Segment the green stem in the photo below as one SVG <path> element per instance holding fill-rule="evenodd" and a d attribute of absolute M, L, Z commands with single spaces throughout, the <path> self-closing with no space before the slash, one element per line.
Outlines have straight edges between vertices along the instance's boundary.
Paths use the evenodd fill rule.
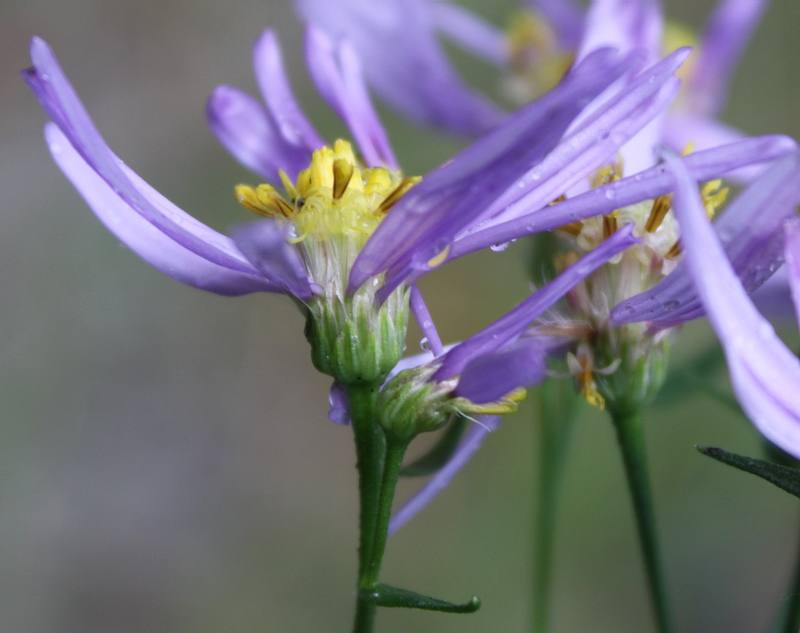
<path fill-rule="evenodd" d="M 536 507 L 533 558 L 532 633 L 546 633 L 550 627 L 550 602 L 556 516 L 561 484 L 563 480 L 565 460 L 572 429 L 574 425 L 577 397 L 571 384 L 566 381 L 547 380 L 539 390 L 540 428 L 538 464 L 539 468 L 538 488 L 535 503 Z"/>
<path fill-rule="evenodd" d="M 366 569 L 359 582 L 359 589 L 371 589 L 378 584 L 380 570 L 388 536 L 388 530 L 395 491 L 402 465 L 402 461 L 409 443 L 393 441 L 390 437 L 387 444 L 386 457 L 377 512 L 377 518 L 371 555 Z"/>
<path fill-rule="evenodd" d="M 624 463 L 629 488 L 636 517 L 638 534 L 659 633 L 669 633 L 673 630 L 664 578 L 657 540 L 655 519 L 646 461 L 641 410 L 610 410 L 611 415 L 616 431 Z"/>
<path fill-rule="evenodd" d="M 800 627 L 800 547 L 797 552 L 794 572 L 785 596 L 785 600 L 782 604 L 770 630 L 770 633 L 796 633 Z"/>
<path fill-rule="evenodd" d="M 379 388 L 378 384 L 358 383 L 348 386 L 347 392 L 356 449 L 360 504 L 359 535 L 359 586 L 369 567 L 375 535 L 386 451 L 385 435 L 376 422 L 375 413 L 375 403 Z M 373 630 L 376 608 L 374 604 L 358 599 L 353 629 L 353 633 L 369 633 Z"/>

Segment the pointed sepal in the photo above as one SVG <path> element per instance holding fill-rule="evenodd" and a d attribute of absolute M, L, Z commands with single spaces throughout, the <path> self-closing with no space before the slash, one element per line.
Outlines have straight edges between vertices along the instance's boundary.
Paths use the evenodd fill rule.
<path fill-rule="evenodd" d="M 369 589 L 360 590 L 359 597 L 363 600 L 382 607 L 393 607 L 417 609 L 453 613 L 460 613 L 464 614 L 476 612 L 480 607 L 480 599 L 474 595 L 468 602 L 461 604 L 452 603 L 420 594 L 406 589 L 401 589 L 380 583 Z"/>
<path fill-rule="evenodd" d="M 756 475 L 775 485 L 796 497 L 800 498 L 800 469 L 794 468 L 773 463 L 768 461 L 740 455 L 728 452 L 720 448 L 714 447 L 697 446 L 700 452 L 721 462 L 743 471 Z"/>

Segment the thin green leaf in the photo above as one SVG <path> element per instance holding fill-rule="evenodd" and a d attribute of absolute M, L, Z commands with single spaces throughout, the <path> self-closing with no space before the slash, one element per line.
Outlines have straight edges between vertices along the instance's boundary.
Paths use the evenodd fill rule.
<path fill-rule="evenodd" d="M 728 452 L 720 448 L 697 446 L 700 452 L 721 462 L 748 473 L 754 474 L 788 492 L 794 496 L 800 498 L 800 469 L 793 468 L 754 458 L 743 456 Z"/>
<path fill-rule="evenodd" d="M 412 463 L 403 467 L 400 472 L 400 476 L 407 477 L 418 477 L 431 475 L 441 469 L 452 457 L 462 437 L 467 425 L 467 419 L 458 414 L 455 419 L 448 425 L 440 438 L 428 452 Z"/>
<path fill-rule="evenodd" d="M 418 609 L 451 613 L 473 613 L 480 608 L 480 599 L 474 595 L 468 603 L 457 604 L 430 597 L 411 591 L 394 587 L 380 583 L 370 590 L 361 590 L 360 599 L 382 607 Z"/>

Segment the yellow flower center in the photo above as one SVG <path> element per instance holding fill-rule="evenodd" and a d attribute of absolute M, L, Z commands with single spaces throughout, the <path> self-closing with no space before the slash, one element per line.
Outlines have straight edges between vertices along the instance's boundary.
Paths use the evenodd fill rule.
<path fill-rule="evenodd" d="M 280 174 L 287 196 L 283 196 L 270 184 L 261 184 L 254 188 L 246 185 L 236 186 L 236 197 L 241 204 L 255 213 L 287 222 L 291 227 L 290 238 L 295 244 L 310 239 L 325 241 L 339 237 L 355 241 L 356 251 L 360 249 L 375 230 L 393 204 L 422 178 L 418 177 L 403 178 L 400 172 L 383 168 L 361 168 L 349 143 L 338 139 L 332 148 L 326 146 L 314 151 L 310 166 L 299 174 L 294 184 L 282 170 Z"/>

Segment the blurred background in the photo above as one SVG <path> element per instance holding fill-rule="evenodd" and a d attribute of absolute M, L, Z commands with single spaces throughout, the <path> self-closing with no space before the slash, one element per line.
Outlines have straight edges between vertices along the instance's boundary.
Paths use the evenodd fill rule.
<path fill-rule="evenodd" d="M 204 99 L 222 82 L 256 92 L 250 64 L 251 45 L 264 27 L 278 29 L 300 101 L 329 139 L 344 130 L 311 88 L 302 64 L 302 33 L 288 0 L 68 0 L 6 0 L 0 4 L 0 541 L 0 630 L 11 633 L 117 633 L 295 631 L 346 631 L 351 625 L 356 564 L 356 481 L 351 432 L 326 420 L 328 380 L 312 369 L 300 318 L 288 300 L 265 294 L 229 299 L 189 289 L 147 267 L 106 231 L 51 161 L 40 132 L 46 118 L 17 73 L 29 65 L 28 40 L 35 33 L 51 44 L 111 148 L 167 197 L 220 231 L 252 218 L 232 198 L 234 184 L 257 181 L 224 152 L 205 125 Z M 699 395 L 649 410 L 647 436 L 664 555 L 680 631 L 763 632 L 780 602 L 798 547 L 797 501 L 777 488 L 711 461 L 693 450 L 697 443 L 757 456 L 761 444 L 749 423 L 712 399 Z M 457 602 L 478 593 L 485 606 L 470 617 L 388 609 L 379 614 L 378 631 L 456 632 L 529 630 L 530 557 L 537 434 L 534 406 L 527 404 L 486 441 L 484 448 L 434 505 L 390 541 L 384 567 L 385 581 Z M 554 631 L 637 632 L 652 630 L 633 521 L 611 426 L 603 414 L 584 406 L 577 424 L 560 510 L 554 582 Z M 737 74 L 725 120 L 749 133 L 799 133 L 800 3 L 777 0 L 770 6 Z M 489 323 L 527 294 L 525 241 L 500 254 L 489 252 L 455 263 L 424 280 L 423 289 L 445 339 L 454 341 Z M 382 109 L 405 173 L 425 173 L 461 148 L 461 142 L 415 127 Z M 706 323 L 686 327 L 674 350 L 674 368 L 714 343 Z M 711 0 L 668 1 L 668 14 L 698 29 L 712 8 Z M 463 2 L 498 25 L 506 25 L 514 0 Z M 500 78 L 479 67 L 473 80 L 496 94 Z M 409 480 L 398 491 L 406 499 L 421 482 Z"/>

